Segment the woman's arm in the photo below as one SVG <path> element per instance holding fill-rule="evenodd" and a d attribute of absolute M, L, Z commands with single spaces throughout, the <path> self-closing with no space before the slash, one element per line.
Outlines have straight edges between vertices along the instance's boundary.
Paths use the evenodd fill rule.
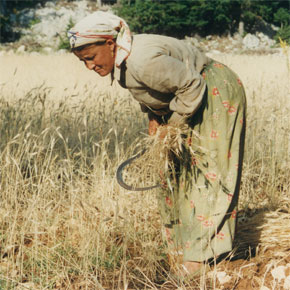
<path fill-rule="evenodd" d="M 184 122 L 184 119 L 190 116 L 196 112 L 200 105 L 206 88 L 205 82 L 199 72 L 189 65 L 177 59 L 167 55 L 161 54 L 148 56 L 143 61 L 143 66 L 138 72 L 138 77 L 139 81 L 149 88 L 164 93 L 174 93 L 175 97 L 169 102 L 169 109 L 173 112 L 168 121 L 169 124 Z"/>

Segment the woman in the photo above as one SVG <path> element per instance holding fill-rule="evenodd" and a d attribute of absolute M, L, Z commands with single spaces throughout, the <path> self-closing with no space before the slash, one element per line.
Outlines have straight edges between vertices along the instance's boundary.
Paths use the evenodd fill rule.
<path fill-rule="evenodd" d="M 142 111 L 149 115 L 149 134 L 154 135 L 159 129 L 162 137 L 173 127 L 187 127 L 189 131 L 184 138 L 186 142 L 180 160 L 175 162 L 175 173 L 162 189 L 160 195 L 160 210 L 164 225 L 164 231 L 171 258 L 180 254 L 183 258 L 180 269 L 186 274 L 193 274 L 201 272 L 206 261 L 232 250 L 232 243 L 234 236 L 236 220 L 236 208 L 238 200 L 242 164 L 243 148 L 245 133 L 245 111 L 246 103 L 244 90 L 240 80 L 231 70 L 222 64 L 210 59 L 193 47 L 180 40 L 168 37 L 155 35 L 139 35 L 131 36 L 129 28 L 124 20 L 112 14 L 103 12 L 96 12 L 81 21 L 68 33 L 73 53 L 90 69 L 102 76 L 110 74 L 123 87 L 128 89 L 140 104 Z"/>

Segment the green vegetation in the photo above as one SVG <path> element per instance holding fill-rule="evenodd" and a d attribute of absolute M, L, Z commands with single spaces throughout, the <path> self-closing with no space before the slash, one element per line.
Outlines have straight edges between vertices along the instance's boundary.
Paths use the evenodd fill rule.
<path fill-rule="evenodd" d="M 138 33 L 153 33 L 164 34 L 181 38 L 185 36 L 197 33 L 202 35 L 211 34 L 219 34 L 225 32 L 229 27 L 230 29 L 234 20 L 233 17 L 235 14 L 236 2 L 230 1 L 194 1 L 190 0 L 178 1 L 159 1 L 147 0 L 143 1 L 137 0 L 135 1 L 121 0 L 121 6 L 117 6 L 116 10 L 119 15 L 127 20 L 132 30 Z"/>
<path fill-rule="evenodd" d="M 186 35 L 190 36 L 196 34 L 204 36 L 210 34 L 218 34 L 220 35 L 237 32 L 240 21 L 245 22 L 245 32 L 254 32 L 257 27 L 263 22 L 280 26 L 279 36 L 285 40 L 290 41 L 289 35 L 286 32 L 289 26 L 289 1 L 239 0 L 218 0 L 214 1 L 196 0 L 184 0 L 180 1 L 174 0 L 170 1 L 138 0 L 122 0 L 120 5 L 115 7 L 116 12 L 127 20 L 134 32 L 139 33 L 152 33 L 163 34 L 182 38 Z"/>
<path fill-rule="evenodd" d="M 8 41 L 15 41 L 20 36 L 19 33 L 14 33 L 13 28 L 14 22 L 13 24 L 12 18 L 15 18 L 16 22 L 19 12 L 23 9 L 28 8 L 32 8 L 39 4 L 43 5 L 44 3 L 48 1 L 49 0 L 1 0 L 0 3 L 0 43 Z M 35 24 L 38 20 L 35 20 L 36 22 L 32 21 L 31 25 Z"/>
<path fill-rule="evenodd" d="M 32 20 L 29 22 L 29 25 L 30 27 L 37 24 L 41 22 L 42 21 L 38 18 L 36 18 Z"/>
<path fill-rule="evenodd" d="M 213 1 L 199 0 L 172 0 L 168 1 L 162 0 L 124 0 L 118 1 L 108 0 L 102 0 L 103 4 L 115 4 L 114 9 L 117 14 L 127 20 L 132 30 L 137 33 L 152 33 L 168 35 L 180 38 L 197 34 L 204 36 L 209 34 L 220 35 L 237 32 L 241 20 L 245 25 L 245 32 L 254 32 L 264 23 L 273 24 L 281 28 L 277 34 L 276 39 L 280 38 L 290 43 L 289 30 L 290 21 L 289 12 L 290 3 L 289 0 L 281 1 L 275 0 L 271 1 L 265 0 L 217 0 Z M 17 15 L 21 9 L 35 7 L 39 2 L 42 6 L 48 0 L 2 0 L 0 6 L 1 10 L 0 15 L 0 42 L 13 41 L 19 36 L 12 32 L 11 13 L 17 20 Z M 61 36 L 60 48 L 67 48 L 66 40 Z"/>
<path fill-rule="evenodd" d="M 71 18 L 70 17 L 69 23 L 68 23 L 66 28 L 63 34 L 64 35 L 58 34 L 58 36 L 60 40 L 58 47 L 58 49 L 63 49 L 70 50 L 70 45 L 69 40 L 67 36 L 67 33 L 75 24 Z"/>
<path fill-rule="evenodd" d="M 279 42 L 279 38 L 285 41 L 289 44 L 290 44 L 290 25 L 289 25 L 287 26 L 286 26 L 280 29 L 279 30 L 276 35 L 275 38 L 276 41 Z"/>

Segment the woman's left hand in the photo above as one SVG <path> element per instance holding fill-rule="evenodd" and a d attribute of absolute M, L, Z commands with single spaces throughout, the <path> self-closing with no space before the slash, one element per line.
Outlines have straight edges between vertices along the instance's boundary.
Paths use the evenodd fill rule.
<path fill-rule="evenodd" d="M 160 139 L 164 139 L 166 135 L 167 135 L 170 130 L 168 129 L 170 129 L 168 125 L 159 124 L 155 119 L 149 121 L 149 127 L 148 132 L 150 136 L 152 136 L 158 134 L 158 136 Z"/>
<path fill-rule="evenodd" d="M 160 127 L 159 125 L 158 131 L 158 135 L 160 139 L 164 139 L 168 134 L 170 131 L 170 129 L 171 127 L 167 125 L 161 125 Z"/>

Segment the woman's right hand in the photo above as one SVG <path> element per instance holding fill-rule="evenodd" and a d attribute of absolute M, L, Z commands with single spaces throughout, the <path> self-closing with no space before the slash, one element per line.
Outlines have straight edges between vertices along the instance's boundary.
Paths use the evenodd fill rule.
<path fill-rule="evenodd" d="M 156 134 L 159 126 L 161 125 L 161 122 L 160 117 L 159 117 L 152 112 L 150 110 L 148 113 L 149 124 L 149 128 L 148 132 L 150 136 L 152 136 Z"/>
<path fill-rule="evenodd" d="M 156 119 L 152 118 L 153 119 L 149 119 L 149 128 L 148 132 L 150 136 L 152 136 L 156 134 L 157 130 L 160 125 L 158 121 Z"/>

